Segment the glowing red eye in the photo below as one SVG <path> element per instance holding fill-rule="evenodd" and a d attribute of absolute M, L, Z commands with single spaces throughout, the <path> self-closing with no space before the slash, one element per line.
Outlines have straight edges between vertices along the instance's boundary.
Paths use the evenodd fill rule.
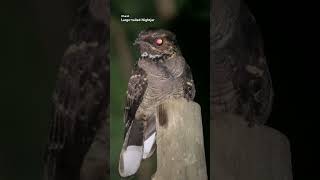
<path fill-rule="evenodd" d="M 159 39 L 156 39 L 155 43 L 158 45 L 162 45 L 163 41 L 161 38 L 157 38 Z"/>

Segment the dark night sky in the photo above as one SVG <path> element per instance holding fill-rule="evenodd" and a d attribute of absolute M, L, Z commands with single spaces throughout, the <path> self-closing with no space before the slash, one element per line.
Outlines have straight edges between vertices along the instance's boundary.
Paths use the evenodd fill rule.
<path fill-rule="evenodd" d="M 315 38 L 315 30 L 316 22 L 313 15 L 316 11 L 312 10 L 311 5 L 303 4 L 301 2 L 268 0 L 261 1 L 247 0 L 247 4 L 253 13 L 261 29 L 265 43 L 265 53 L 267 57 L 273 82 L 275 94 L 273 110 L 268 125 L 284 133 L 290 139 L 292 157 L 293 171 L 294 179 L 306 179 L 306 177 L 317 177 L 310 175 L 317 172 L 315 164 L 315 156 L 316 152 L 314 148 L 316 145 L 316 130 L 311 130 L 311 127 L 315 127 L 316 122 L 319 117 L 315 116 L 316 109 L 315 90 L 317 76 L 317 72 L 312 69 L 317 66 L 311 65 L 320 59 L 312 54 L 316 45 Z"/>

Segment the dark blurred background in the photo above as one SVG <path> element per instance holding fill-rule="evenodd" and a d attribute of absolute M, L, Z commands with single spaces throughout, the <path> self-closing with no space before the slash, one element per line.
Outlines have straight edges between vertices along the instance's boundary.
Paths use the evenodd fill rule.
<path fill-rule="evenodd" d="M 0 55 L 1 64 L 0 77 L 0 171 L 0 180 L 33 180 L 42 179 L 44 149 L 47 138 L 47 124 L 50 118 L 51 96 L 55 83 L 57 70 L 64 51 L 68 44 L 68 37 L 75 10 L 81 5 L 81 0 L 57 0 L 53 1 L 43 0 L 32 0 L 24 1 L 12 0 L 1 2 L 0 11 L 0 20 L 1 24 L 0 33 L 1 46 Z M 319 22 L 317 6 L 306 2 L 266 0 L 262 1 L 246 0 L 256 19 L 261 28 L 265 43 L 265 51 L 269 63 L 275 91 L 275 98 L 274 107 L 268 125 L 282 132 L 289 138 L 291 145 L 294 179 L 308 179 L 308 177 L 318 177 L 318 166 L 315 159 L 318 153 L 316 148 L 318 133 L 318 101 L 317 97 L 320 91 L 315 90 L 318 85 L 318 37 L 317 27 Z M 209 69 L 207 54 L 198 52 L 209 52 L 209 26 L 206 19 L 208 14 L 209 2 L 205 0 L 199 1 L 177 0 L 174 18 L 160 24 L 176 32 L 183 54 L 192 68 L 197 88 L 196 101 L 201 104 L 204 120 L 208 117 L 209 102 L 205 98 L 209 93 L 207 88 L 209 75 L 205 75 Z M 153 13 L 160 14 L 156 9 L 155 1 L 144 0 L 137 3 L 130 1 L 117 0 L 112 2 L 115 19 L 123 12 L 133 14 L 130 10 L 145 10 L 147 15 Z M 133 60 L 137 59 L 137 55 L 131 45 L 140 27 L 122 30 L 126 35 L 125 41 Z M 123 95 L 130 70 L 124 75 L 111 74 L 112 87 L 119 87 L 119 94 Z M 125 96 L 112 96 L 112 106 L 116 107 L 121 115 L 118 120 L 122 124 L 122 104 Z M 122 135 L 116 139 L 117 147 L 121 147 Z M 209 125 L 204 121 L 204 131 L 207 132 Z M 113 61 L 111 66 L 120 66 L 117 61 Z M 118 155 L 111 154 L 114 161 L 118 159 Z M 208 138 L 205 133 L 206 143 Z"/>
<path fill-rule="evenodd" d="M 315 149 L 317 142 L 317 130 L 312 129 L 317 127 L 314 124 L 319 118 L 317 114 L 319 105 L 317 105 L 316 94 L 320 92 L 316 90 L 319 81 L 318 78 L 317 62 L 319 59 L 316 54 L 319 45 L 316 39 L 319 33 L 316 29 L 319 22 L 316 9 L 311 6 L 319 7 L 308 3 L 292 1 L 288 1 L 265 0 L 261 1 L 251 0 L 246 0 L 247 3 L 262 31 L 265 44 L 265 52 L 269 65 L 275 92 L 273 111 L 267 124 L 285 134 L 290 139 L 292 158 L 293 172 L 293 176 L 295 180 L 319 177 L 315 157 L 318 152 Z"/>
<path fill-rule="evenodd" d="M 1 26 L 0 30 L 1 42 L 0 58 L 1 62 L 0 81 L 1 82 L 0 89 L 0 115 L 0 180 L 34 180 L 43 179 L 43 160 L 45 145 L 47 141 L 49 117 L 51 119 L 51 98 L 55 83 L 57 71 L 63 54 L 68 45 L 68 39 L 69 33 L 75 14 L 77 8 L 82 4 L 81 0 L 57 0 L 53 1 L 45 0 L 40 0 L 18 1 L 1 1 L 0 12 L 0 18 Z"/>
<path fill-rule="evenodd" d="M 123 119 L 124 105 L 127 85 L 132 68 L 139 56 L 137 48 L 132 45 L 135 39 L 140 31 L 150 27 L 160 28 L 169 30 L 175 33 L 183 55 L 190 66 L 192 71 L 196 87 L 196 94 L 195 101 L 201 106 L 206 150 L 207 166 L 209 167 L 209 78 L 209 60 L 210 56 L 209 47 L 209 30 L 210 26 L 209 21 L 209 1 L 205 0 L 198 1 L 186 0 L 142 0 L 138 1 L 126 0 L 118 0 L 111 3 L 111 76 L 111 123 L 110 125 L 111 139 L 110 143 L 111 147 L 111 179 L 120 179 L 118 172 L 118 161 L 123 141 L 123 136 L 124 124 Z M 137 176 L 132 179 L 149 179 L 154 172 L 156 167 L 156 157 L 152 156 L 151 158 L 143 162 Z M 155 18 L 155 23 L 131 22 L 120 22 L 120 16 L 127 13 L 130 17 L 145 18 Z"/>

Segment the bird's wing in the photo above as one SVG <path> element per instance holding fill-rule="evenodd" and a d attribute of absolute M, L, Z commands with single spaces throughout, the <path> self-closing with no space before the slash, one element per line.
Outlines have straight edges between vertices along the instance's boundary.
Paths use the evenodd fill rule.
<path fill-rule="evenodd" d="M 195 89 L 195 85 L 193 79 L 192 73 L 190 68 L 188 64 L 185 64 L 185 79 L 186 77 L 185 83 L 183 87 L 184 87 L 184 97 L 188 100 L 193 100 L 195 96 L 196 91 Z"/>
<path fill-rule="evenodd" d="M 126 98 L 124 116 L 125 127 L 125 131 L 124 135 L 125 137 L 122 149 L 120 156 L 119 165 L 119 172 L 122 177 L 126 177 L 134 174 L 138 170 L 141 161 L 143 157 L 144 145 L 145 133 L 148 126 L 149 125 L 143 124 L 149 121 L 136 120 L 135 117 L 137 111 L 142 101 L 143 97 L 148 85 L 147 79 L 145 71 L 136 64 L 128 83 L 127 97 Z"/>
<path fill-rule="evenodd" d="M 242 110 L 246 115 L 248 120 L 258 124 L 264 124 L 267 120 L 270 114 L 273 100 L 273 89 L 269 70 L 266 58 L 264 54 L 264 50 L 263 41 L 262 37 L 261 32 L 253 16 L 245 5 L 242 10 L 241 15 L 239 20 L 241 25 L 240 31 L 245 38 L 243 42 L 244 47 L 243 51 L 244 55 L 246 52 L 247 54 L 246 58 L 241 59 L 238 68 L 239 70 L 236 74 L 238 81 L 237 85 L 240 90 L 240 104 L 242 104 Z"/>
<path fill-rule="evenodd" d="M 127 94 L 125 104 L 124 112 L 124 116 L 125 130 L 124 135 L 125 137 L 135 117 L 136 112 L 143 98 L 146 89 L 148 84 L 145 71 L 143 69 L 139 68 L 137 64 L 136 64 L 128 82 Z"/>
<path fill-rule="evenodd" d="M 96 130 L 101 126 L 101 122 L 106 120 L 108 98 L 107 77 L 107 53 L 104 45 L 101 46 L 97 43 L 83 43 L 79 45 L 72 45 L 66 52 L 64 56 L 58 73 L 58 77 L 56 83 L 56 87 L 53 96 L 53 116 L 49 124 L 49 134 L 45 157 L 45 174 L 47 180 L 68 179 L 78 179 L 82 161 L 90 146 L 96 133 Z"/>

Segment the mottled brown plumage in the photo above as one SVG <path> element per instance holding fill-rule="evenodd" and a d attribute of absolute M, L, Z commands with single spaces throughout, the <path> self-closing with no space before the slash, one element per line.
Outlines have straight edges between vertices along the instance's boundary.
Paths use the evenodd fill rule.
<path fill-rule="evenodd" d="M 249 122 L 250 126 L 256 124 L 264 124 L 267 120 L 271 111 L 272 100 L 273 96 L 273 91 L 271 79 L 263 49 L 263 41 L 257 24 L 254 18 L 246 6 L 238 0 L 214 0 L 213 5 L 211 28 L 211 42 L 210 46 L 211 52 L 211 69 L 210 96 L 212 116 L 216 113 L 235 113 L 245 117 Z"/>
<path fill-rule="evenodd" d="M 109 171 L 108 162 L 109 156 L 107 144 L 108 138 L 107 117 L 107 112 L 109 101 L 109 78 L 108 39 L 108 26 L 106 21 L 107 7 L 101 8 L 99 13 L 104 14 L 104 18 L 99 19 L 91 14 L 90 10 L 96 7 L 91 7 L 89 1 L 78 11 L 76 23 L 72 29 L 70 39 L 70 45 L 65 52 L 59 68 L 55 89 L 53 93 L 52 104 L 53 104 L 52 115 L 49 125 L 49 132 L 45 155 L 44 180 L 75 180 L 84 179 L 96 180 L 105 179 L 108 175 Z M 94 152 L 100 152 L 99 157 L 91 154 L 89 160 L 85 158 L 89 149 Z M 106 0 L 94 0 L 95 3 L 102 3 L 107 4 Z M 80 169 L 85 166 L 85 172 Z M 92 157 L 98 157 L 94 161 Z M 95 146 L 91 146 L 95 142 Z"/>
<path fill-rule="evenodd" d="M 125 139 L 120 157 L 119 168 L 120 175 L 125 177 L 132 175 L 138 170 L 141 160 L 150 157 L 154 150 L 156 125 L 155 118 L 156 109 L 161 103 L 170 98 L 178 98 L 183 97 L 192 100 L 195 95 L 194 85 L 191 71 L 188 65 L 182 55 L 176 41 L 175 35 L 171 32 L 164 30 L 149 29 L 141 32 L 135 42 L 138 45 L 141 56 L 129 80 L 124 118 L 125 124 Z M 137 156 L 136 159 L 132 157 Z"/>

